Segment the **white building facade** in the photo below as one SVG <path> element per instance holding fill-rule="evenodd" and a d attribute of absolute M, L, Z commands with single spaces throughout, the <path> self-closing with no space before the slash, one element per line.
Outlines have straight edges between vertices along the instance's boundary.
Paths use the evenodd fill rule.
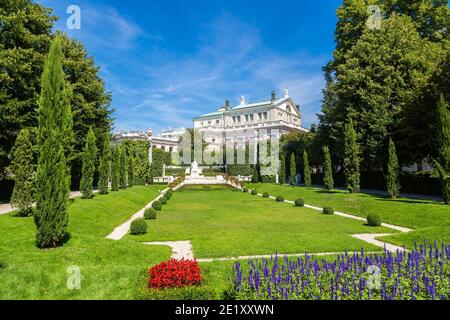
<path fill-rule="evenodd" d="M 245 143 L 251 143 L 257 141 L 265 140 L 273 137 L 278 138 L 285 133 L 303 131 L 307 132 L 308 130 L 301 127 L 301 117 L 300 107 L 293 102 L 286 89 L 282 98 L 277 98 L 275 92 L 272 92 L 270 100 L 254 103 L 247 103 L 244 97 L 240 97 L 240 104 L 233 107 L 227 99 L 225 105 L 219 108 L 214 112 L 194 118 L 193 122 L 195 130 L 203 133 L 209 150 L 220 150 L 223 145 Z"/>

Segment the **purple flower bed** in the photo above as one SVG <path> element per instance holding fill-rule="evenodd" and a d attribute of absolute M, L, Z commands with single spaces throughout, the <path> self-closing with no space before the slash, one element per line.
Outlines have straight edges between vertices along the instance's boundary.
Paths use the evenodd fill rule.
<path fill-rule="evenodd" d="M 448 300 L 450 296 L 450 246 L 424 243 L 409 252 L 398 252 L 394 254 L 386 250 L 380 254 L 365 254 L 362 249 L 360 253 L 340 255 L 332 262 L 306 255 L 297 259 L 275 256 L 269 259 L 248 260 L 248 266 L 243 268 L 239 262 L 234 265 L 232 276 L 230 280 L 231 288 L 227 294 L 232 298 L 242 300 L 247 299 L 270 300 L 422 300 Z"/>

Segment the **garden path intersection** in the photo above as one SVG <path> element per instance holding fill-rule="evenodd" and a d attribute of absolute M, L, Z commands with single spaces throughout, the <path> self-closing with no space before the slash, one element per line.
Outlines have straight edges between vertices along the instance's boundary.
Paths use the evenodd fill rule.
<path fill-rule="evenodd" d="M 195 258 L 193 247 L 191 241 L 169 241 L 143 242 L 143 244 L 148 245 L 169 246 L 172 251 L 171 258 L 178 259 L 186 259 L 191 260 Z M 153 203 L 165 195 L 169 188 L 166 188 L 153 200 L 140 210 L 124 223 L 117 227 L 107 238 L 113 240 L 120 240 L 128 233 L 132 221 L 138 218 L 142 218 L 146 209 L 151 207 Z M 365 242 L 382 248 L 391 252 L 401 252 L 408 251 L 403 247 L 397 246 L 378 239 L 378 238 L 391 235 L 391 233 L 384 233 L 380 234 L 354 234 L 350 236 Z M 205 258 L 197 259 L 198 262 L 228 261 L 264 258 L 271 258 L 273 254 L 261 255 L 250 255 L 231 257 Z M 305 252 L 303 253 L 290 253 L 292 254 L 276 253 L 280 256 L 299 257 L 309 255 L 319 256 L 336 255 L 342 254 L 347 252 L 313 252 L 309 253 Z M 410 232 L 414 230 L 405 227 L 384 223 L 381 226 L 404 233 Z M 366 219 L 347 213 L 335 211 L 334 214 L 344 218 L 357 220 L 366 222 Z M 305 204 L 303 207 L 318 211 L 322 211 L 324 209 L 319 207 Z M 183 182 L 174 188 L 174 192 L 184 186 Z M 296 204 L 292 201 L 284 200 L 285 203 L 292 204 Z M 261 197 L 264 194 L 256 194 Z M 275 197 L 268 197 L 275 200 Z M 237 189 L 243 190 L 238 187 Z"/>

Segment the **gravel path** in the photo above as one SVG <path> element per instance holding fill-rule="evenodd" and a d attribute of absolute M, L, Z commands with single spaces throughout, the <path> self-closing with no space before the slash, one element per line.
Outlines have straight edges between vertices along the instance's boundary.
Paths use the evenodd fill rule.
<path fill-rule="evenodd" d="M 4 203 L 6 204 L 0 204 L 0 215 L 7 214 L 11 212 L 16 210 L 15 208 L 11 207 L 12 206 L 8 203 Z M 76 198 L 81 196 L 81 192 L 79 191 L 71 191 L 70 194 L 70 199 Z M 94 193 L 98 193 L 98 190 L 94 190 Z M 36 204 L 33 204 L 33 208 L 35 205 Z"/>
<path fill-rule="evenodd" d="M 194 256 L 191 242 L 189 241 L 176 241 L 172 242 L 168 241 L 170 242 L 144 242 L 144 244 L 149 245 L 155 245 L 168 246 L 172 248 L 172 253 L 171 258 L 178 259 L 182 259 L 193 260 Z"/>

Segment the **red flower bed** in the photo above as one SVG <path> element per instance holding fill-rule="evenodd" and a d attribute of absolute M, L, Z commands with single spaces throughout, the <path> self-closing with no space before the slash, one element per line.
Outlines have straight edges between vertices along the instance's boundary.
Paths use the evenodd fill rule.
<path fill-rule="evenodd" d="M 153 266 L 149 271 L 149 275 L 150 275 L 148 283 L 149 288 L 154 288 L 159 289 L 190 286 L 199 284 L 202 280 L 201 271 L 197 261 L 193 260 L 180 260 L 172 259 Z"/>

